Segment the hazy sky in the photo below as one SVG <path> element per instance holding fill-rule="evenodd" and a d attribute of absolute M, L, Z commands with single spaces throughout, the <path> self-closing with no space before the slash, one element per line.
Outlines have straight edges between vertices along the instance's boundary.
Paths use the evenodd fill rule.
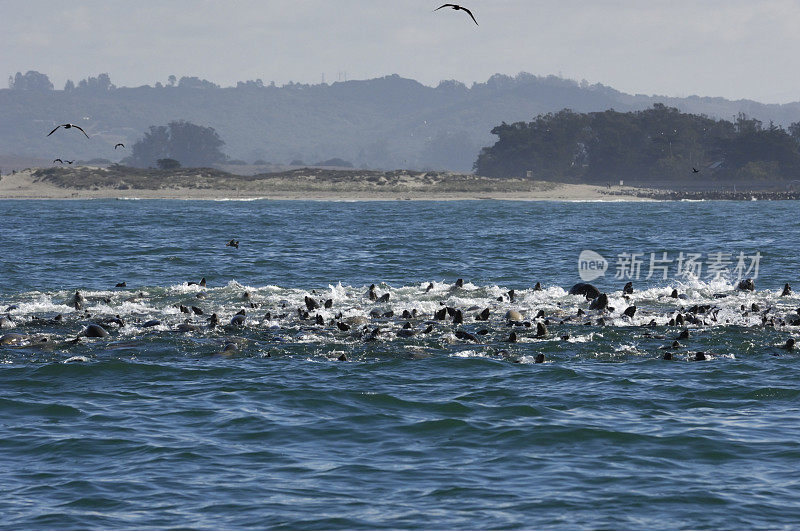
<path fill-rule="evenodd" d="M 0 0 L 0 75 L 33 69 L 48 74 L 59 89 L 66 82 L 107 71 L 116 85 L 133 86 L 165 81 L 170 74 L 199 76 L 223 85 L 260 77 L 263 81 L 316 83 L 337 80 L 341 71 L 351 80 L 397 73 L 431 85 L 448 78 L 465 82 L 484 81 L 493 73 L 514 74 L 524 71 L 540 75 L 554 74 L 606 84 L 627 92 L 679 96 L 694 94 L 775 102 L 800 101 L 800 0 L 463 0 L 479 20 L 479 28 L 463 13 L 449 10 L 430 12 L 442 2 L 422 0 L 136 0 Z"/>

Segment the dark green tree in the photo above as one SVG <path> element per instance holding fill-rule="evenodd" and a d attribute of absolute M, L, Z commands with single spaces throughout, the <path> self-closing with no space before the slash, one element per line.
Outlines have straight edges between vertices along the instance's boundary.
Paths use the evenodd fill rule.
<path fill-rule="evenodd" d="M 46 74 L 43 74 L 36 71 L 29 71 L 24 74 L 17 72 L 13 78 L 9 76 L 9 88 L 16 90 L 24 90 L 44 92 L 55 89 L 53 85 Z"/>
<path fill-rule="evenodd" d="M 139 167 L 149 167 L 157 163 L 158 159 L 172 159 L 179 160 L 185 167 L 200 167 L 225 162 L 228 157 L 220 150 L 224 143 L 213 128 L 200 126 L 184 121 L 174 121 L 165 126 L 151 126 L 142 139 L 136 142 L 132 148 L 132 155 L 121 161 L 126 164 Z"/>
<path fill-rule="evenodd" d="M 158 168 L 162 170 L 175 170 L 181 168 L 181 163 L 177 160 L 169 158 L 163 158 L 156 161 Z"/>
<path fill-rule="evenodd" d="M 105 92 L 117 88 L 111 83 L 109 75 L 106 73 L 102 73 L 95 77 L 89 77 L 80 81 L 77 87 L 80 90 L 85 90 L 95 92 Z"/>

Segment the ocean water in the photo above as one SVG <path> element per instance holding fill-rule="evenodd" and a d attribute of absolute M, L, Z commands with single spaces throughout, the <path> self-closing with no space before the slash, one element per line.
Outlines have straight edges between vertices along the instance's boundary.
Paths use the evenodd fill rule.
<path fill-rule="evenodd" d="M 8 528 L 232 528 L 241 526 L 303 528 L 706 528 L 796 527 L 800 522 L 800 372 L 797 353 L 779 347 L 798 334 L 798 295 L 780 296 L 784 283 L 798 284 L 800 218 L 796 202 L 655 202 L 651 203 L 144 201 L 2 201 L 0 207 L 0 378 L 0 518 Z M 579 279 L 578 255 L 591 249 L 608 260 L 608 271 L 592 283 L 608 295 L 611 310 L 589 310 L 589 301 L 567 292 Z M 701 275 L 677 276 L 679 253 L 700 255 Z M 754 292 L 736 290 L 737 279 L 755 276 L 754 263 L 759 265 Z M 463 323 L 433 318 L 444 307 L 462 311 Z M 667 350 L 685 328 L 669 321 L 686 315 L 689 337 Z M 632 252 L 642 260 L 639 278 L 624 264 Z M 102 324 L 108 337 L 82 337 L 90 324 Z M 651 256 L 671 262 L 649 278 Z M 524 322 L 508 323 L 508 310 L 521 311 Z M 626 281 L 633 280 L 633 295 L 621 292 Z M 474 317 L 486 307 L 491 313 L 485 322 Z M 712 263 L 720 265 L 720 275 L 707 275 Z M 238 249 L 224 245 L 233 237 L 241 242 Z M 244 325 L 231 324 L 244 309 Z"/>

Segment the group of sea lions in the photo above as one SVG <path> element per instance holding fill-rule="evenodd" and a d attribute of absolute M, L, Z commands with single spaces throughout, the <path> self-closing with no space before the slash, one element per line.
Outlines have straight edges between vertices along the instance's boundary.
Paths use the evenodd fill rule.
<path fill-rule="evenodd" d="M 571 287 L 569 303 L 545 304 L 540 309 L 518 297 L 544 290 L 538 282 L 528 293 L 510 289 L 488 299 L 485 305 L 460 305 L 456 302 L 468 297 L 469 291 L 461 278 L 445 289 L 436 289 L 433 283 L 419 287 L 420 296 L 428 299 L 427 311 L 394 301 L 392 293 L 373 284 L 360 296 L 342 298 L 321 297 L 313 290 L 305 294 L 301 305 L 290 301 L 262 302 L 250 291 L 244 291 L 233 304 L 239 308 L 210 310 L 200 307 L 208 296 L 205 277 L 199 282 L 188 282 L 186 286 L 197 286 L 192 303 L 185 301 L 171 305 L 164 319 L 96 313 L 99 305 L 111 305 L 112 297 L 104 296 L 90 302 L 79 290 L 66 301 L 76 311 L 52 316 L 31 315 L 18 322 L 14 316 L 17 305 L 10 306 L 0 318 L 0 329 L 54 329 L 52 334 L 13 331 L 0 336 L 0 346 L 10 347 L 75 344 L 87 339 L 113 339 L 123 327 L 144 333 L 215 334 L 222 336 L 221 353 L 228 355 L 239 352 L 241 343 L 235 339 L 244 331 L 264 332 L 272 337 L 284 333 L 283 341 L 292 341 L 291 334 L 314 333 L 342 343 L 415 340 L 476 345 L 492 349 L 500 356 L 516 361 L 507 344 L 566 341 L 582 327 L 631 326 L 656 328 L 645 337 L 670 341 L 662 347 L 664 360 L 673 359 L 673 352 L 690 348 L 682 344 L 691 338 L 690 330 L 730 324 L 720 313 L 722 308 L 712 302 L 688 305 L 687 296 L 674 289 L 658 303 L 671 305 L 667 310 L 638 307 L 632 301 L 634 290 L 631 281 L 611 297 L 591 284 L 579 283 Z M 754 303 L 739 306 L 739 315 L 751 319 L 758 315 L 756 326 L 779 328 L 800 326 L 800 309 L 783 314 L 773 307 L 763 309 Z M 126 292 L 126 301 L 147 302 L 148 295 L 142 291 Z M 755 291 L 754 282 L 748 278 L 737 285 L 737 292 L 746 293 Z M 687 353 L 688 359 L 703 360 L 714 356 L 703 352 Z M 678 327 L 681 331 L 672 337 L 666 331 L 655 333 L 662 327 Z M 794 339 L 790 336 L 780 348 L 794 350 Z M 791 286 L 785 284 L 780 297 L 792 296 Z M 536 363 L 545 362 L 545 353 L 539 352 L 533 357 Z M 736 296 L 732 293 L 714 294 L 714 300 Z M 611 299 L 624 301 L 624 307 L 613 308 Z M 335 359 L 346 360 L 347 356 L 343 354 Z M 94 301 L 95 309 L 87 308 Z"/>

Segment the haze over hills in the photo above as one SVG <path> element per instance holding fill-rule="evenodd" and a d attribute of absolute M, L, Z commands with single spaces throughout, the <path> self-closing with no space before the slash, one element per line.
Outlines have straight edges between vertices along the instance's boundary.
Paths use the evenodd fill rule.
<path fill-rule="evenodd" d="M 280 87 L 250 81 L 226 89 L 196 78 L 184 78 L 173 86 L 114 87 L 107 78 L 100 76 L 65 90 L 18 88 L 0 90 L 0 153 L 49 159 L 66 156 L 83 159 L 104 158 L 117 161 L 130 153 L 112 149 L 118 141 L 130 146 L 152 125 L 164 125 L 173 120 L 187 120 L 199 125 L 214 127 L 225 142 L 223 149 L 230 157 L 250 163 L 258 159 L 283 165 L 297 159 L 309 164 L 336 157 L 350 161 L 359 167 L 383 168 L 471 170 L 481 148 L 496 142 L 489 130 L 502 122 L 528 121 L 540 114 L 569 108 L 577 112 L 642 110 L 660 102 L 685 112 L 729 119 L 741 112 L 764 122 L 785 126 L 800 119 L 800 102 L 785 104 L 764 104 L 748 100 L 731 101 L 721 98 L 691 96 L 682 98 L 625 94 L 607 86 L 569 80 L 553 76 L 543 77 L 523 73 L 513 77 L 498 74 L 470 87 L 455 81 L 444 81 L 434 88 L 395 75 L 375 79 L 314 85 L 290 84 Z M 50 137 L 45 136 L 55 124 L 69 121 L 81 124 L 92 136 L 90 141 L 62 130 Z"/>

